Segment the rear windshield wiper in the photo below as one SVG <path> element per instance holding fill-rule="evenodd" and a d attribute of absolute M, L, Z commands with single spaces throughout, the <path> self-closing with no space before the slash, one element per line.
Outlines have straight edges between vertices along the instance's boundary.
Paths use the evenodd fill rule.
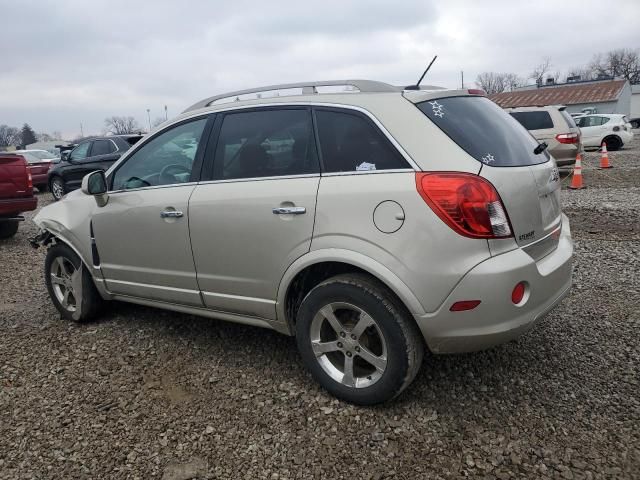
<path fill-rule="evenodd" d="M 537 145 L 533 151 L 534 154 L 537 155 L 541 153 L 548 148 L 548 144 L 545 142 L 541 142 L 541 143 Z"/>

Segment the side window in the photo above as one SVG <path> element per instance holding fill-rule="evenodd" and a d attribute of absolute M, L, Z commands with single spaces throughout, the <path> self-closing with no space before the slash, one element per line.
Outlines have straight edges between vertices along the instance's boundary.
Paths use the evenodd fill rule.
<path fill-rule="evenodd" d="M 399 153 L 373 124 L 360 116 L 355 114 L 321 110 L 316 110 L 317 125 L 324 172 L 340 172 L 381 170 L 411 168 Z"/>
<path fill-rule="evenodd" d="M 71 151 L 69 158 L 72 161 L 79 161 L 85 159 L 87 156 L 91 143 L 92 142 L 88 141 L 80 144 Z"/>
<path fill-rule="evenodd" d="M 225 115 L 219 135 L 214 162 L 214 179 L 232 179 L 295 175 L 319 172 L 310 112 L 305 109 L 284 109 L 231 113 Z"/>
<path fill-rule="evenodd" d="M 207 119 L 204 118 L 179 125 L 163 132 L 146 143 L 128 158 L 116 171 L 113 178 L 112 189 L 117 190 L 182 183 L 190 181 L 192 166 L 196 153 Z"/>
<path fill-rule="evenodd" d="M 584 122 L 584 127 L 593 127 L 602 125 L 602 121 L 603 117 L 595 116 L 591 116 L 589 117 L 585 117 L 583 118 Z"/>
<path fill-rule="evenodd" d="M 600 122 L 599 125 L 603 125 L 609 122 L 610 120 L 610 118 L 608 117 L 598 117 L 600 118 Z"/>
<path fill-rule="evenodd" d="M 112 153 L 116 150 L 115 146 L 112 141 L 108 140 L 95 140 L 92 147 L 91 152 L 91 156 L 98 156 L 107 154 Z"/>

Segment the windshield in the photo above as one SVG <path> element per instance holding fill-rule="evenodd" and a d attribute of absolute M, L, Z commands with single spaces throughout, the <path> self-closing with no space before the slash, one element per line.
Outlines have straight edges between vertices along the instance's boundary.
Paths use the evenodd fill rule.
<path fill-rule="evenodd" d="M 493 102 L 485 97 L 473 96 L 457 96 L 422 102 L 417 105 L 420 110 L 457 144 L 478 161 L 494 167 L 524 166 L 545 163 L 550 157 L 546 151 L 536 155 L 533 150 L 539 145 L 535 138 L 513 118 Z"/>

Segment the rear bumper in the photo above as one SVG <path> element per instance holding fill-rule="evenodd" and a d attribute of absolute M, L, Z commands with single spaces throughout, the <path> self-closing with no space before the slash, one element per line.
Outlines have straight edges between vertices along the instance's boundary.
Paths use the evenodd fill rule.
<path fill-rule="evenodd" d="M 563 214 L 563 228 L 557 249 L 537 262 L 520 248 L 491 258 L 474 267 L 457 285 L 437 312 L 415 317 L 429 347 L 435 353 L 455 353 L 482 350 L 515 339 L 530 328 L 537 321 L 542 318 L 570 292 L 571 282 L 573 246 L 568 219 Z M 529 283 L 524 303 L 518 306 L 511 302 L 511 291 L 520 280 Z M 473 310 L 457 312 L 448 311 L 452 304 L 462 300 L 481 300 L 480 305 Z"/>
<path fill-rule="evenodd" d="M 575 164 L 576 157 L 582 145 L 578 144 L 558 144 L 553 148 L 549 150 L 550 155 L 554 157 L 558 166 L 564 166 L 571 165 Z"/>
<path fill-rule="evenodd" d="M 21 212 L 35 210 L 37 207 L 37 198 L 33 196 L 30 197 L 5 199 L 0 200 L 0 216 L 11 216 L 17 214 Z"/>

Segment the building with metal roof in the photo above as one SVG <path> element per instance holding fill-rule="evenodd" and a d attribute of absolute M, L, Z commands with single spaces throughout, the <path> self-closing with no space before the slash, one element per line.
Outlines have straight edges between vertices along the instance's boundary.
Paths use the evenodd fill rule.
<path fill-rule="evenodd" d="M 514 91 L 490 95 L 491 99 L 503 108 L 530 106 L 567 105 L 567 111 L 571 113 L 579 113 L 586 109 L 592 109 L 592 113 L 617 113 L 629 115 L 631 107 L 631 86 L 628 80 L 624 79 L 610 79 L 587 81 L 576 81 L 565 83 L 550 83 L 539 86 L 535 85 L 523 87 Z"/>

